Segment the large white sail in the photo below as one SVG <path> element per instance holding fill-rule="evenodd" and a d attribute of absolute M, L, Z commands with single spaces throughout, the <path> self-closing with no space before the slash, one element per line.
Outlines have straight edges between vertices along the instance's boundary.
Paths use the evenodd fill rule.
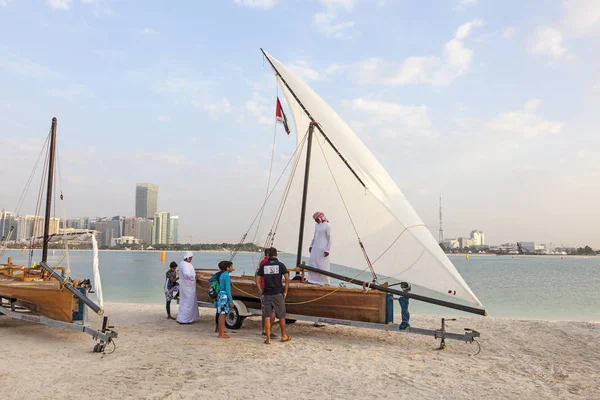
<path fill-rule="evenodd" d="M 304 237 L 302 255 L 307 258 L 314 227 L 311 215 L 316 211 L 323 211 L 331 223 L 332 235 L 331 262 L 361 270 L 366 269 L 367 265 L 357 237 L 361 239 L 377 274 L 411 283 L 479 306 L 483 306 L 463 279 L 387 172 L 360 139 L 332 108 L 297 76 L 273 57 L 266 54 L 276 70 L 276 76 L 293 116 L 298 145 L 304 140 L 310 121 L 299 101 L 320 125 L 326 135 L 362 181 L 364 187 L 332 147 L 316 129 L 313 138 Z M 307 145 L 302 151 L 297 154 L 298 160 L 297 172 L 291 177 L 290 190 L 276 233 L 274 245 L 282 251 L 297 254 L 298 231 Z M 295 95 L 287 88 L 287 83 Z"/>

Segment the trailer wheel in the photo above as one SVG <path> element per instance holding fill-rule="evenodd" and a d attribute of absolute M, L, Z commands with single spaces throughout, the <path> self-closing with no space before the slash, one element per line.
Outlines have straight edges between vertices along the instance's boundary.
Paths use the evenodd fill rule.
<path fill-rule="evenodd" d="M 242 325 L 244 320 L 247 317 L 240 316 L 238 309 L 236 307 L 232 307 L 226 316 L 225 323 L 226 327 L 230 329 L 240 329 Z"/>

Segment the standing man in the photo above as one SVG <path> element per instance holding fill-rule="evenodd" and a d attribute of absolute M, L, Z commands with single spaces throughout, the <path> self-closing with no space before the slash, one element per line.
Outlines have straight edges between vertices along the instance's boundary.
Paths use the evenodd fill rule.
<path fill-rule="evenodd" d="M 199 315 L 196 291 L 196 276 L 194 268 L 191 263 L 193 255 L 192 252 L 187 251 L 183 255 L 183 260 L 179 265 L 180 272 L 179 289 L 180 303 L 177 318 L 177 322 L 181 324 L 191 324 L 199 319 Z"/>
<path fill-rule="evenodd" d="M 270 248 L 267 253 L 269 258 L 265 263 L 260 266 L 257 272 L 255 280 L 259 292 L 263 298 L 263 314 L 264 318 L 266 335 L 265 344 L 271 344 L 271 315 L 274 313 L 279 320 L 281 331 L 281 342 L 291 341 L 291 337 L 287 335 L 286 330 L 285 317 L 286 313 L 285 306 L 285 299 L 287 296 L 290 279 L 286 266 L 277 259 L 277 250 L 274 248 Z M 264 290 L 261 288 L 260 277 L 264 277 Z M 285 277 L 285 290 L 282 284 L 282 277 Z"/>
<path fill-rule="evenodd" d="M 309 266 L 326 271 L 330 271 L 330 263 L 329 254 L 331 247 L 331 230 L 329 222 L 323 212 L 314 212 L 313 217 L 316 223 L 314 236 L 309 249 L 310 254 L 309 261 Z M 307 281 L 310 283 L 324 285 L 330 285 L 330 277 L 314 272 L 307 272 Z"/>

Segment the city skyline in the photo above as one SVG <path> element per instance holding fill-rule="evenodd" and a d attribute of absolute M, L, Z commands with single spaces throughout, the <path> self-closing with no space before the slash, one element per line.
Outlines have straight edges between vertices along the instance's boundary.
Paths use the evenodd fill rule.
<path fill-rule="evenodd" d="M 597 200 L 600 196 L 600 138 L 598 134 L 600 97 L 600 3 L 591 0 L 571 1 L 439 2 L 342 1 L 318 0 L 300 7 L 292 1 L 179 2 L 169 6 L 170 18 L 161 18 L 165 6 L 153 1 L 146 2 L 143 16 L 135 3 L 107 1 L 97 8 L 94 2 L 73 0 L 61 2 L 0 2 L 0 84 L 5 95 L 0 101 L 1 146 L 0 165 L 5 166 L 0 196 L 7 209 L 14 210 L 44 141 L 53 115 L 58 118 L 58 155 L 67 215 L 136 215 L 130 188 L 137 182 L 151 182 L 161 187 L 160 211 L 178 211 L 180 236 L 199 242 L 237 242 L 244 235 L 264 200 L 270 174 L 272 137 L 276 138 L 272 177 L 278 177 L 295 148 L 295 132 L 288 136 L 275 122 L 276 97 L 280 96 L 284 112 L 290 110 L 261 54 L 262 47 L 295 72 L 340 114 L 384 166 L 431 232 L 438 238 L 439 193 L 443 193 L 444 237 L 459 237 L 476 228 L 485 232 L 488 243 L 527 241 L 599 248 Z M 35 211 L 36 193 L 30 193 L 21 211 Z"/>

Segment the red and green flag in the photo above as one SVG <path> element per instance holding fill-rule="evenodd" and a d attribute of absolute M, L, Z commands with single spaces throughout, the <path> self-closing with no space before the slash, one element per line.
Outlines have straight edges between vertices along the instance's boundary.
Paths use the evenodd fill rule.
<path fill-rule="evenodd" d="M 287 118 L 282 108 L 281 103 L 278 97 L 277 96 L 276 114 L 276 118 L 277 122 L 282 123 L 286 132 L 289 136 L 290 130 L 288 126 L 287 119 Z"/>

